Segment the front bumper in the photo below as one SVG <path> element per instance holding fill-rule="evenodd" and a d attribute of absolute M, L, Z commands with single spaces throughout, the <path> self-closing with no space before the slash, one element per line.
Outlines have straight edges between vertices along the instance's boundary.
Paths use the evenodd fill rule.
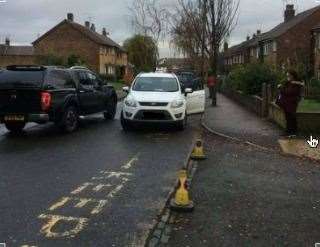
<path fill-rule="evenodd" d="M 127 120 L 134 122 L 145 122 L 174 123 L 181 121 L 185 118 L 185 106 L 178 108 L 170 108 L 170 106 L 162 107 L 137 107 L 133 108 L 133 107 L 124 106 L 123 109 L 123 117 Z"/>
<path fill-rule="evenodd" d="M 34 114 L 16 113 L 9 113 L 7 114 L 1 114 L 0 117 L 0 122 L 2 123 L 11 121 L 13 122 L 17 121 L 26 122 L 45 123 L 50 121 L 50 119 L 49 114 L 44 113 L 38 114 Z"/>

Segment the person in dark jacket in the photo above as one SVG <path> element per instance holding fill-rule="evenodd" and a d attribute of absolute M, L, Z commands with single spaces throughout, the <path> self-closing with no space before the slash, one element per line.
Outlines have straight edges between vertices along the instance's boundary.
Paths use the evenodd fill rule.
<path fill-rule="evenodd" d="M 287 80 L 284 85 L 279 87 L 280 91 L 277 101 L 277 103 L 280 107 L 284 111 L 286 120 L 286 135 L 293 138 L 297 133 L 297 119 L 296 114 L 299 103 L 301 99 L 301 95 L 304 83 L 299 80 L 297 72 L 293 70 L 289 70 L 287 74 Z"/>

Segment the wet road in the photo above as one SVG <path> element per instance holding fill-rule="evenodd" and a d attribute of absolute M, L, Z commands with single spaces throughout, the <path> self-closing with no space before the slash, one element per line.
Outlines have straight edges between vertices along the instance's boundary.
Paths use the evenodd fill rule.
<path fill-rule="evenodd" d="M 23 135 L 18 137 L 9 134 L 0 127 L 0 243 L 5 242 L 9 246 L 39 247 L 46 246 L 138 246 L 143 244 L 152 225 L 163 205 L 168 194 L 175 183 L 177 170 L 182 167 L 198 130 L 200 116 L 191 117 L 187 130 L 179 132 L 169 128 L 159 129 L 147 129 L 126 133 L 122 131 L 119 120 L 105 121 L 99 116 L 91 116 L 82 121 L 82 126 L 77 132 L 67 135 L 61 133 L 51 124 L 40 126 L 35 125 L 29 126 Z"/>

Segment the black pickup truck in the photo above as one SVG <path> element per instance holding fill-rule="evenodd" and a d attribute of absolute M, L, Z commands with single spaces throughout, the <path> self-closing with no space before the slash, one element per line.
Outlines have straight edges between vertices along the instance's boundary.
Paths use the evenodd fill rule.
<path fill-rule="evenodd" d="M 75 67 L 68 69 L 47 66 L 19 66 L 9 66 L 5 69 L 0 71 L 0 123 L 4 123 L 7 129 L 12 132 L 20 132 L 25 126 L 27 122 L 34 122 L 40 124 L 49 122 L 53 122 L 63 130 L 69 132 L 76 130 L 79 124 L 79 116 L 103 112 L 106 119 L 113 119 L 116 113 L 117 101 L 117 96 L 114 88 L 103 81 L 94 73 L 87 69 L 82 67 Z"/>

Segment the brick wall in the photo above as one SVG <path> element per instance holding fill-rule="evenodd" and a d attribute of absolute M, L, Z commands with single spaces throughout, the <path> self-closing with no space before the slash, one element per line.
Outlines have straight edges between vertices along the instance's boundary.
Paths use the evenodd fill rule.
<path fill-rule="evenodd" d="M 36 60 L 36 57 L 34 56 L 17 56 L 11 55 L 9 56 L 0 56 L 0 67 L 4 68 L 5 67 L 11 65 L 34 65 Z"/>
<path fill-rule="evenodd" d="M 35 48 L 35 54 L 40 55 L 46 55 L 53 54 L 60 57 L 64 58 L 65 60 L 71 55 L 76 55 L 85 61 L 86 65 L 91 69 L 99 73 L 100 69 L 99 64 L 99 54 L 100 46 L 88 38 L 83 34 L 66 23 L 57 27 L 54 31 L 50 33 L 38 42 L 34 44 Z"/>

